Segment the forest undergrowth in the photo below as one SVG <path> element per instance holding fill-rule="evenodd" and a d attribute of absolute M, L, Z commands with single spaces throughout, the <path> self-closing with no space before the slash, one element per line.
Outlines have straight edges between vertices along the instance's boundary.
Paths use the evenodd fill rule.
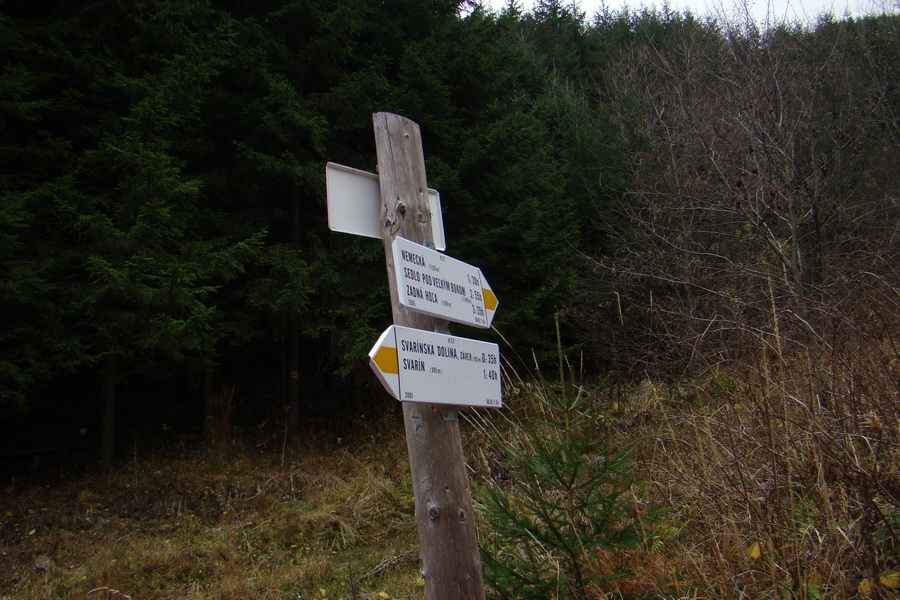
<path fill-rule="evenodd" d="M 818 324 L 816 337 L 802 339 L 774 298 L 766 338 L 744 338 L 742 360 L 712 362 L 713 355 L 697 352 L 682 378 L 649 378 L 628 382 L 582 377 L 585 368 L 560 350 L 559 366 L 506 364 L 504 409 L 467 411 L 462 426 L 490 598 L 514 600 L 668 599 L 881 600 L 900 598 L 900 361 L 893 335 L 894 296 L 887 292 L 862 303 L 823 306 L 806 314 Z M 154 450 L 138 450 L 108 475 L 88 474 L 14 481 L 0 497 L 0 599 L 328 599 L 423 598 L 412 491 L 399 410 L 367 421 L 344 439 L 320 431 L 296 446 L 282 442 L 283 437 L 182 440 Z"/>
<path fill-rule="evenodd" d="M 83 476 L 37 485 L 2 496 L 2 528 L 0 532 L 0 598 L 142 599 L 211 598 L 308 599 L 421 597 L 422 583 L 417 576 L 417 540 L 401 422 L 381 428 L 374 426 L 356 440 L 317 440 L 294 450 L 235 442 L 217 452 L 171 448 L 132 460 L 108 476 Z"/>
<path fill-rule="evenodd" d="M 574 490 L 579 476 L 607 495 L 588 496 L 580 510 L 594 520 L 559 521 L 573 531 L 567 540 L 591 544 L 568 556 L 550 542 L 529 551 L 541 579 L 549 577 L 556 587 L 537 596 L 494 589 L 494 597 L 716 599 L 900 598 L 900 453 L 896 361 L 855 346 L 827 357 L 759 355 L 755 364 L 712 369 L 700 376 L 670 384 L 648 379 L 629 385 L 527 376 L 519 380 L 508 368 L 504 410 L 471 412 L 463 425 L 484 553 L 498 560 L 495 491 L 504 490 L 508 500 L 561 497 L 550 482 L 530 488 L 512 455 L 535 456 L 534 432 L 556 431 L 585 444 L 571 472 Z M 391 414 L 359 431 L 355 440 L 320 440 L 298 449 L 270 448 L 236 440 L 219 452 L 173 448 L 133 459 L 109 476 L 85 476 L 44 483 L 1 496 L 0 598 L 67 598 L 327 599 L 424 598 L 405 446 L 399 415 Z M 575 393 L 563 418 L 548 407 L 570 391 Z M 501 549 L 512 557 L 515 545 L 536 538 L 524 533 L 518 542 L 507 534 Z M 552 451 L 554 436 L 538 435 Z"/>
<path fill-rule="evenodd" d="M 524 594 L 522 585 L 499 596 L 503 598 L 831 599 L 900 598 L 900 401 L 898 360 L 874 336 L 853 338 L 848 331 L 842 342 L 817 355 L 762 352 L 752 360 L 726 368 L 713 365 L 698 377 L 667 383 L 648 379 L 626 386 L 568 384 L 583 396 L 577 407 L 579 434 L 595 441 L 603 450 L 583 456 L 581 468 L 568 480 L 573 490 L 599 468 L 621 469 L 623 452 L 634 450 L 626 484 L 620 479 L 600 483 L 615 495 L 605 500 L 606 509 L 616 502 L 614 521 L 595 519 L 589 535 L 606 526 L 607 532 L 576 560 L 577 570 L 568 554 L 550 544 L 535 544 L 541 533 L 521 536 L 520 543 L 533 547 L 529 559 L 543 565 L 543 574 L 557 582 L 559 593 Z M 528 502 L 538 495 L 551 504 L 568 493 L 543 476 L 533 487 L 515 479 L 530 469 L 512 473 L 496 466 L 516 464 L 511 458 L 525 444 L 538 456 L 542 444 L 554 445 L 545 425 L 559 422 L 548 409 L 565 385 L 518 381 L 502 425 L 478 415 L 475 426 L 495 443 L 478 449 L 476 463 L 487 484 Z M 640 539 L 623 544 L 619 533 L 637 530 Z M 545 427 L 538 436 L 521 435 L 536 425 Z M 572 585 L 577 571 L 591 585 Z M 573 534 L 583 551 L 585 537 Z M 555 529 L 545 521 L 535 529 Z M 487 539 L 498 537 L 497 531 L 486 531 Z"/>

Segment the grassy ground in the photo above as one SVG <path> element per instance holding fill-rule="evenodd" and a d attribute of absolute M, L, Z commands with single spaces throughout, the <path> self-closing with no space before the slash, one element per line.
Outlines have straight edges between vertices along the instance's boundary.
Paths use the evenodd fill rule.
<path fill-rule="evenodd" d="M 643 520 L 648 539 L 635 549 L 605 548 L 583 558 L 579 569 L 602 583 L 570 596 L 588 599 L 658 599 L 893 600 L 900 598 L 900 375 L 877 356 L 856 352 L 826 361 L 788 358 L 754 369 L 711 369 L 700 378 L 664 385 L 647 380 L 634 385 L 591 389 L 582 410 L 592 417 L 591 436 L 615 448 L 635 447 L 635 483 L 626 496 L 632 506 L 621 521 Z M 541 387 L 526 381 L 514 386 L 504 413 L 507 428 L 485 437 L 504 440 L 485 449 L 474 446 L 472 453 L 480 458 L 482 480 L 489 485 L 504 485 L 492 464 L 516 438 L 517 423 L 543 419 L 528 399 Z M 560 493 L 547 484 L 527 491 L 555 502 Z M 541 556 L 549 573 L 566 561 L 549 550 Z M 542 387 L 537 395 L 549 398 L 556 391 Z M 489 432 L 494 424 L 480 420 L 478 429 Z"/>
<path fill-rule="evenodd" d="M 421 598 L 423 586 L 418 577 L 417 539 L 401 423 L 350 443 L 285 452 L 234 446 L 218 457 L 202 453 L 138 458 L 108 477 L 89 477 L 23 490 L 0 498 L 0 598 L 11 598 L 258 599 Z"/>
<path fill-rule="evenodd" d="M 839 600 L 900 599 L 900 400 L 897 374 L 874 361 L 870 372 L 858 366 L 843 379 L 795 365 L 779 375 L 775 367 L 754 373 L 711 371 L 702 378 L 666 386 L 649 381 L 625 387 L 596 387 L 584 407 L 592 416 L 593 435 L 616 448 L 634 444 L 636 482 L 627 495 L 632 519 L 662 508 L 662 517 L 647 523 L 648 540 L 637 548 L 601 550 L 585 559 L 584 572 L 617 575 L 600 586 L 584 590 L 583 598 Z M 89 476 L 39 485 L 0 495 L 0 599 L 235 599 L 326 600 L 425 597 L 419 571 L 412 493 L 400 417 L 395 414 L 357 433 L 355 439 L 308 444 L 292 451 L 234 442 L 221 452 L 170 449 L 133 459 L 109 477 Z M 501 464 L 507 445 L 516 441 L 522 420 L 536 418 L 529 382 L 509 386 L 504 411 L 473 411 L 462 424 L 476 503 L 489 485 L 514 486 Z M 560 563 L 548 552 L 547 570 Z M 483 540 L 491 536 L 478 515 Z"/>

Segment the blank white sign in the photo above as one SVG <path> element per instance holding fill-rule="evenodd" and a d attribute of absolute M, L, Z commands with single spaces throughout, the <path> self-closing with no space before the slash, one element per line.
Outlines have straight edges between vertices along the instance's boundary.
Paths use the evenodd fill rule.
<path fill-rule="evenodd" d="M 381 220 L 382 203 L 378 175 L 330 162 L 326 166 L 326 185 L 329 228 L 334 231 L 375 238 L 383 240 L 383 230 Z M 439 193 L 435 189 L 428 188 L 428 201 L 431 217 L 433 240 L 437 250 L 446 250 L 446 246 Z"/>

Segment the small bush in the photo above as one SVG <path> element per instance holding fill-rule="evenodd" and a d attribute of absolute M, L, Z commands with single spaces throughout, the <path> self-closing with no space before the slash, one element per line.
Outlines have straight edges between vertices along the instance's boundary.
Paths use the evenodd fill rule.
<path fill-rule="evenodd" d="M 629 516 L 630 504 L 623 496 L 632 486 L 631 451 L 615 451 L 597 441 L 595 430 L 596 417 L 587 410 L 588 395 L 572 378 L 566 382 L 561 361 L 559 386 L 550 385 L 538 373 L 535 383 L 520 386 L 526 392 L 516 399 L 519 417 L 512 422 L 512 435 L 494 436 L 501 458 L 499 471 L 508 476 L 509 486 L 502 481 L 491 481 L 482 507 L 489 532 L 483 548 L 485 578 L 495 597 L 512 599 L 589 598 L 592 587 L 616 574 L 596 572 L 596 552 L 607 549 L 636 547 L 642 538 L 638 520 Z"/>

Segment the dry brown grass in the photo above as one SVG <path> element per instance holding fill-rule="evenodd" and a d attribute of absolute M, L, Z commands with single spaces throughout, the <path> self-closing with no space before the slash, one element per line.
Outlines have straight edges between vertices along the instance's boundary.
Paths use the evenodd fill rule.
<path fill-rule="evenodd" d="M 900 386 L 895 345 L 882 326 L 847 328 L 815 345 L 767 344 L 741 364 L 709 365 L 700 377 L 664 383 L 649 380 L 630 386 L 600 386 L 589 392 L 597 435 L 619 447 L 635 444 L 638 482 L 632 489 L 635 516 L 647 515 L 648 540 L 639 548 L 599 551 L 587 567 L 592 573 L 618 575 L 586 595 L 599 599 L 851 600 L 900 598 Z M 359 433 L 351 447 L 307 448 L 286 453 L 230 446 L 224 453 L 138 459 L 110 477 L 92 477 L 4 496 L 0 505 L 0 599 L 52 598 L 90 600 L 97 598 L 304 599 L 422 598 L 412 497 L 401 423 L 395 417 L 389 426 Z M 541 414 L 524 403 L 527 380 L 508 390 L 504 412 L 477 411 L 466 439 L 466 454 L 473 469 L 474 500 L 487 480 L 513 486 L 500 467 L 498 436 L 508 442 L 517 434 L 514 418 L 539 419 Z M 666 509 L 655 521 L 651 508 Z"/>
<path fill-rule="evenodd" d="M 638 484 L 633 489 L 635 512 L 646 512 L 651 536 L 640 549 L 600 551 L 588 570 L 615 577 L 591 592 L 595 598 L 831 600 L 900 599 L 900 372 L 895 329 L 888 326 L 897 307 L 884 304 L 873 314 L 872 304 L 856 303 L 859 313 L 847 306 L 817 307 L 818 336 L 783 338 L 776 320 L 797 315 L 773 311 L 773 325 L 756 340 L 759 352 L 739 362 L 705 364 L 701 355 L 686 372 L 702 372 L 701 376 L 664 382 L 647 379 L 637 384 L 593 389 L 589 409 L 597 415 L 596 436 L 622 448 L 635 443 Z M 502 414 L 475 417 L 473 424 L 482 434 L 467 449 L 477 475 L 489 484 L 514 486 L 499 466 L 504 446 L 518 435 L 510 419 Z M 527 401 L 526 382 L 508 386 L 506 414 L 519 410 L 518 418 L 541 418 L 515 407 Z M 660 520 L 649 519 L 653 508 L 665 509 Z"/>
<path fill-rule="evenodd" d="M 646 484 L 636 492 L 643 502 L 668 508 L 643 558 L 626 557 L 631 573 L 657 565 L 656 572 L 642 575 L 643 586 L 656 579 L 669 582 L 654 592 L 668 598 L 840 599 L 900 597 L 900 435 L 898 381 L 879 358 L 857 346 L 851 352 L 817 358 L 779 356 L 763 370 L 712 370 L 704 379 L 662 387 L 646 381 L 632 390 L 627 400 L 607 409 L 606 428 L 623 440 L 640 440 L 638 468 Z M 632 585 L 620 595 L 633 598 L 638 588 Z M 616 557 L 600 557 L 614 571 Z"/>
<path fill-rule="evenodd" d="M 380 598 L 379 592 L 398 598 L 422 598 L 417 561 L 399 560 L 369 577 L 365 576 L 382 562 L 418 547 L 400 423 L 365 440 L 354 441 L 354 447 L 323 450 L 308 448 L 287 453 L 283 466 L 281 450 L 265 452 L 249 448 L 227 450 L 227 456 L 198 455 L 175 458 L 152 458 L 136 461 L 109 477 L 91 477 L 58 485 L 44 485 L 2 500 L 0 539 L 0 598 L 120 599 L 295 599 Z M 46 569 L 37 570 L 35 560 L 45 554 L 50 560 Z"/>

